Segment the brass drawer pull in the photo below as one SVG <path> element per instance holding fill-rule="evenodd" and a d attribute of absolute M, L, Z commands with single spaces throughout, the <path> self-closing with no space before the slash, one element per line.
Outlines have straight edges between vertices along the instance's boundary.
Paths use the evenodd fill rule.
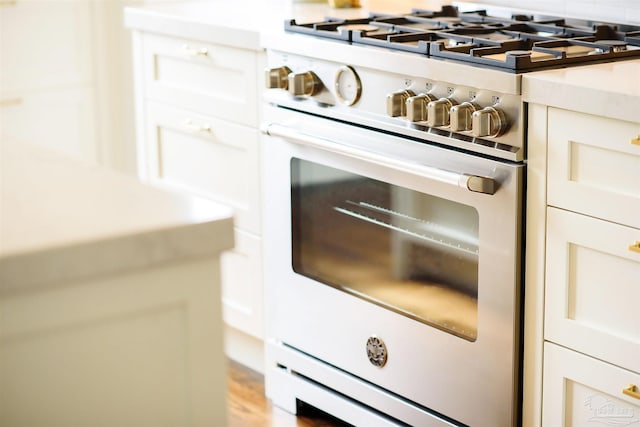
<path fill-rule="evenodd" d="M 183 45 L 182 47 L 182 51 L 187 55 L 196 57 L 197 56 L 201 56 L 205 57 L 208 56 L 208 49 L 203 47 L 204 48 L 197 49 L 187 45 Z"/>
<path fill-rule="evenodd" d="M 23 103 L 23 99 L 18 97 L 19 98 L 14 98 L 4 99 L 0 100 L 0 107 L 5 107 L 21 105 Z"/>
<path fill-rule="evenodd" d="M 640 389 L 635 384 L 631 384 L 624 388 L 623 387 L 622 393 L 629 396 L 640 400 Z"/>
<path fill-rule="evenodd" d="M 638 135 L 638 136 L 630 141 L 631 144 L 634 145 L 640 145 L 640 135 Z"/>
<path fill-rule="evenodd" d="M 16 6 L 17 0 L 0 0 L 0 7 L 3 7 Z"/>
<path fill-rule="evenodd" d="M 183 123 L 184 126 L 189 130 L 194 133 L 212 133 L 212 127 L 208 124 L 198 125 L 193 123 L 191 119 L 185 119 Z"/>
<path fill-rule="evenodd" d="M 634 244 L 630 245 L 629 246 L 628 248 L 630 251 L 640 253 L 640 241 L 636 241 Z"/>

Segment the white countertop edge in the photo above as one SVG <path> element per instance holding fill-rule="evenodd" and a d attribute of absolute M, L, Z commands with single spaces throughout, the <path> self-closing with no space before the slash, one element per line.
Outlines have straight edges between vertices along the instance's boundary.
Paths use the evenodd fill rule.
<path fill-rule="evenodd" d="M 0 294 L 19 292 L 25 292 L 35 287 L 46 286 L 68 285 L 74 282 L 100 276 L 121 274 L 169 263 L 204 257 L 218 257 L 221 252 L 232 248 L 234 244 L 233 217 L 229 215 L 201 223 L 172 226 L 162 229 L 150 230 L 122 236 L 117 236 L 60 247 L 47 248 L 26 253 L 10 255 L 0 258 Z"/>
<path fill-rule="evenodd" d="M 47 284 L 76 281 L 83 278 L 128 271 L 195 257 L 215 256 L 234 245 L 232 208 L 209 200 L 144 184 L 134 177 L 70 157 L 60 152 L 21 141 L 1 140 L 0 145 L 0 293 L 10 290 Z"/>
<path fill-rule="evenodd" d="M 193 16 L 176 14 L 167 14 L 160 10 L 145 9 L 134 7 L 126 7 L 124 11 L 124 25 L 130 29 L 168 35 L 188 39 L 194 39 L 217 44 L 222 44 L 226 46 L 257 51 L 262 50 L 260 43 L 260 32 L 254 28 L 250 29 L 243 28 L 222 22 L 197 21 Z"/>
<path fill-rule="evenodd" d="M 640 60 L 630 60 L 611 63 L 595 64 L 587 66 L 539 72 L 524 75 L 522 83 L 524 102 L 550 106 L 615 119 L 638 123 L 640 119 Z"/>

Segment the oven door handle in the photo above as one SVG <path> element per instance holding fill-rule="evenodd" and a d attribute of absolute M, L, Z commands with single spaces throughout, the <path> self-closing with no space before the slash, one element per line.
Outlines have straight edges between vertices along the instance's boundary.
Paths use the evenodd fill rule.
<path fill-rule="evenodd" d="M 426 165 L 396 160 L 373 152 L 369 152 L 331 141 L 327 139 L 306 134 L 282 125 L 271 123 L 262 126 L 261 131 L 268 135 L 281 138 L 302 145 L 309 146 L 358 159 L 400 171 L 413 173 L 438 182 L 454 185 L 474 192 L 494 195 L 497 189 L 497 184 L 494 178 L 454 172 Z"/>

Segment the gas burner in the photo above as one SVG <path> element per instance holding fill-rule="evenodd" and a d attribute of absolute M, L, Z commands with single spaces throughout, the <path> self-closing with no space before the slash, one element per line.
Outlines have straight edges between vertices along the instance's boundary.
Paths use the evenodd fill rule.
<path fill-rule="evenodd" d="M 378 26 L 373 25 L 366 23 L 368 24 L 363 24 L 345 23 L 347 24 L 337 26 L 336 29 L 339 32 L 352 31 L 356 31 L 366 33 L 377 32 L 382 29 Z"/>
<path fill-rule="evenodd" d="M 622 52 L 628 50 L 627 46 L 628 46 L 626 42 L 621 40 L 599 40 L 598 43 L 600 45 L 608 46 L 611 51 L 614 52 Z"/>
<path fill-rule="evenodd" d="M 640 58 L 640 27 L 620 24 L 601 23 L 557 17 L 520 14 L 512 14 L 508 17 L 489 16 L 485 10 L 460 12 L 453 6 L 445 6 L 439 11 L 412 9 L 408 14 L 394 15 L 372 13 L 368 18 L 351 20 L 328 18 L 321 22 L 300 24 L 293 20 L 285 21 L 285 31 L 345 41 L 352 44 L 373 46 L 413 53 L 440 59 L 453 60 L 515 73 L 632 58 Z"/>

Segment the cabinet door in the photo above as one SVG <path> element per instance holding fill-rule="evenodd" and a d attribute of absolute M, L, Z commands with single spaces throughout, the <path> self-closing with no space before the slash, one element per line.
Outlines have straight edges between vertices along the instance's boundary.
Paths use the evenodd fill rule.
<path fill-rule="evenodd" d="M 119 273 L 66 283 L 54 281 L 42 286 L 30 286 L 28 291 L 0 292 L 0 402 L 0 425 L 4 427 L 67 426 L 117 427 L 224 426 L 226 408 L 225 365 L 218 285 L 219 261 L 212 255 L 195 260 L 179 260 L 132 271 L 126 267 Z"/>
<path fill-rule="evenodd" d="M 243 231 L 236 229 L 235 234 L 235 246 L 232 250 L 224 252 L 221 257 L 222 273 L 222 294 L 223 312 L 225 323 L 262 340 L 264 333 L 263 309 L 262 260 L 261 239 Z"/>
<path fill-rule="evenodd" d="M 91 29 L 94 25 L 91 1 L 31 1 L 17 0 L 13 2 L 7 1 L 0 9 L 0 91 L 15 90 L 21 91 L 50 88 L 60 88 L 81 84 L 85 85 L 91 83 L 92 75 Z M 3 93 L 2 98 L 7 98 Z"/>
<path fill-rule="evenodd" d="M 640 255 L 632 244 L 640 239 L 640 230 L 553 208 L 548 208 L 545 301 L 545 339 L 640 373 L 640 322 L 638 316 L 640 312 Z"/>
<path fill-rule="evenodd" d="M 0 137 L 4 140 L 36 144 L 62 152 L 67 155 L 94 163 L 98 161 L 96 130 L 95 123 L 94 97 L 92 89 L 69 89 L 69 90 L 30 92 L 24 95 L 12 94 L 0 103 Z"/>
<path fill-rule="evenodd" d="M 545 343 L 544 352 L 544 364 L 542 426 L 584 427 L 589 426 L 624 426 L 640 424 L 640 394 L 635 397 L 623 393 L 623 389 L 639 390 L 640 384 L 640 375 L 631 372 L 550 343 Z"/>
<path fill-rule="evenodd" d="M 143 34 L 144 96 L 149 99 L 164 102 L 212 116 L 223 118 L 249 126 L 257 126 L 258 122 L 257 56 L 257 52 L 203 42 L 149 34 Z"/>
<path fill-rule="evenodd" d="M 616 120 L 553 108 L 549 108 L 548 125 L 548 204 L 631 226 L 640 229 L 640 147 L 636 138 L 640 138 L 640 124 Z"/>
<path fill-rule="evenodd" d="M 156 182 L 181 188 L 235 208 L 236 227 L 255 234 L 260 234 L 258 130 L 252 128 L 154 103 L 148 102 L 147 110 L 146 142 L 142 148 L 147 162 L 147 173 L 149 179 Z"/>

